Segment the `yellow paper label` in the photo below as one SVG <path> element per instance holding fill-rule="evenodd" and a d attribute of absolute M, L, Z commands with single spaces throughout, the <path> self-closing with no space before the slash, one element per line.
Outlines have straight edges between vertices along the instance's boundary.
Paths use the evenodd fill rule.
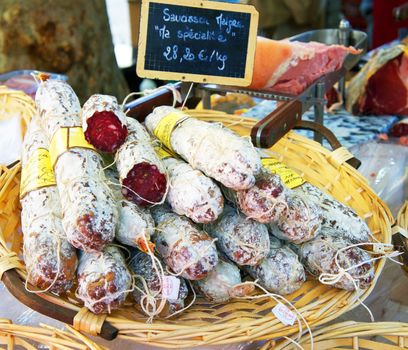
<path fill-rule="evenodd" d="M 159 158 L 163 160 L 164 159 L 171 157 L 175 157 L 175 154 L 171 152 L 171 151 L 164 147 L 163 146 L 155 145 L 154 147 L 155 151 Z"/>
<path fill-rule="evenodd" d="M 54 174 L 51 164 L 50 155 L 49 151 L 43 148 L 38 148 L 28 160 L 24 166 L 22 170 L 21 176 L 20 191 L 20 198 L 24 197 L 28 192 L 44 187 L 56 185 Z"/>
<path fill-rule="evenodd" d="M 262 163 L 264 167 L 273 173 L 279 175 L 286 186 L 291 189 L 301 185 L 306 182 L 301 176 L 281 162 L 274 158 L 263 158 Z"/>
<path fill-rule="evenodd" d="M 72 148 L 77 147 L 95 150 L 93 146 L 86 141 L 84 133 L 81 127 L 65 127 L 57 130 L 53 136 L 50 145 L 50 149 L 51 163 L 53 167 L 56 161 L 61 154 Z"/>
<path fill-rule="evenodd" d="M 154 130 L 154 134 L 163 144 L 167 148 L 172 151 L 171 143 L 170 141 L 172 132 L 176 126 L 188 118 L 188 116 L 180 112 L 173 112 L 163 117 L 160 121 Z"/>

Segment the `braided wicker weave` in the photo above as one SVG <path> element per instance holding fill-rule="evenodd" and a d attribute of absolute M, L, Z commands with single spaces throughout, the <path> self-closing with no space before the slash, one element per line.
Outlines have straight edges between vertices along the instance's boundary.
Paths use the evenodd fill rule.
<path fill-rule="evenodd" d="M 105 350 L 106 348 L 99 345 L 72 328 L 67 326 L 67 330 L 64 331 L 45 325 L 38 327 L 23 326 L 14 324 L 9 320 L 5 319 L 0 319 L 0 345 L 6 345 L 8 350 L 20 349 L 33 350 L 40 348 L 41 345 L 51 349 L 66 350 Z"/>

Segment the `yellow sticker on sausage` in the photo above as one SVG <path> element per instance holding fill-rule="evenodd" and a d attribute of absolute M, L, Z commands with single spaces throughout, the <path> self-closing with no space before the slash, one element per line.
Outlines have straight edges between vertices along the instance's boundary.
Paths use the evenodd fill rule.
<path fill-rule="evenodd" d="M 164 159 L 172 157 L 176 157 L 176 155 L 172 152 L 166 148 L 162 146 L 156 145 L 154 147 L 155 151 L 159 158 L 163 160 Z"/>
<path fill-rule="evenodd" d="M 154 134 L 163 144 L 166 147 L 173 152 L 171 145 L 171 136 L 172 132 L 175 128 L 178 125 L 189 117 L 185 114 L 181 112 L 172 112 L 161 119 L 160 121 L 154 130 Z"/>
<path fill-rule="evenodd" d="M 22 169 L 21 177 L 20 190 L 20 198 L 23 198 L 28 192 L 44 187 L 56 185 L 54 174 L 51 164 L 50 155 L 49 151 L 43 148 L 37 148 Z"/>
<path fill-rule="evenodd" d="M 59 156 L 68 150 L 72 148 L 77 147 L 95 150 L 95 149 L 91 144 L 86 141 L 84 133 L 81 127 L 65 127 L 57 130 L 54 134 L 50 143 L 50 149 L 51 163 L 53 168 L 55 163 Z"/>
<path fill-rule="evenodd" d="M 301 176 L 291 169 L 289 168 L 283 163 L 274 158 L 263 158 L 262 163 L 264 167 L 273 173 L 279 175 L 286 186 L 291 189 L 299 186 L 306 182 Z"/>

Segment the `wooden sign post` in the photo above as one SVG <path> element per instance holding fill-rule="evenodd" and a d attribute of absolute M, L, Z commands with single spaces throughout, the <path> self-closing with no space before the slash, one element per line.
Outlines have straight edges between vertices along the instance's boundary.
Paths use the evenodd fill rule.
<path fill-rule="evenodd" d="M 208 1 L 192 0 L 143 0 L 142 5 L 138 52 L 137 65 L 137 74 L 141 77 L 204 83 L 212 83 L 225 85 L 246 86 L 251 84 L 258 22 L 258 13 L 253 6 Z"/>

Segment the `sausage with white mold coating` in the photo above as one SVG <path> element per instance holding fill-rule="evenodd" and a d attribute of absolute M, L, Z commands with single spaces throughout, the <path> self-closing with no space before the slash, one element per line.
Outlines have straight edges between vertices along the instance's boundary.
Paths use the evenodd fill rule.
<path fill-rule="evenodd" d="M 303 198 L 292 191 L 288 197 L 287 208 L 276 222 L 270 224 L 269 226 L 275 236 L 283 240 L 299 244 L 311 240 L 319 234 L 321 229 L 322 215 L 321 207 L 312 201 L 307 201 Z"/>
<path fill-rule="evenodd" d="M 342 236 L 350 240 L 354 243 L 358 243 L 369 242 L 371 234 L 367 225 L 363 219 L 359 217 L 353 209 L 341 203 L 315 186 L 305 181 L 297 174 L 276 160 L 266 158 L 262 161 L 265 167 L 282 174 L 286 184 L 291 187 L 291 191 L 292 195 L 288 198 L 288 204 L 291 202 L 289 198 L 295 196 L 294 210 L 292 210 L 292 215 L 289 211 L 288 221 L 283 218 L 282 224 L 275 225 L 274 229 L 284 231 L 278 237 L 297 243 L 301 243 L 310 239 L 318 233 L 318 228 L 314 235 L 310 228 L 313 228 L 313 221 L 307 220 L 307 216 L 318 218 L 321 222 L 320 226 L 322 230 L 327 229 L 334 229 Z M 297 216 L 306 218 L 302 228 L 299 220 L 292 220 Z M 300 232 L 304 231 L 303 237 L 295 237 L 294 233 L 295 229 Z M 285 232 L 286 229 L 291 230 L 291 224 L 295 224 L 291 231 Z M 310 211 L 313 215 L 306 215 Z M 309 223 L 309 231 L 307 226 L 304 225 Z M 314 224 L 318 225 L 317 220 Z M 307 207 L 308 211 L 304 211 Z M 285 224 L 285 220 L 289 225 Z M 318 207 L 319 213 L 316 210 Z"/>
<path fill-rule="evenodd" d="M 122 194 L 120 189 L 119 176 L 117 172 L 111 169 L 107 169 L 105 172 L 112 192 L 117 205 L 119 215 L 118 224 L 116 228 L 115 237 L 120 243 L 137 248 L 144 252 L 148 252 L 148 247 L 152 252 L 154 249 L 154 244 L 150 242 L 151 237 L 155 231 L 154 221 L 148 209 L 138 207 L 136 204 L 125 199 Z"/>
<path fill-rule="evenodd" d="M 208 223 L 216 220 L 223 210 L 224 203 L 224 199 L 219 188 L 212 179 L 204 175 L 201 171 L 194 169 L 187 163 L 182 160 L 171 157 L 166 157 L 163 161 L 169 175 L 169 179 L 170 183 L 169 190 L 166 200 L 175 212 L 180 215 L 184 215 L 188 217 L 193 221 L 197 223 Z"/>
<path fill-rule="evenodd" d="M 60 294 L 69 290 L 74 282 L 78 262 L 75 248 L 68 242 L 61 221 L 62 214 L 59 194 L 56 184 L 30 191 L 24 195 L 20 202 L 22 207 L 21 218 L 24 245 L 23 254 L 27 272 L 27 281 L 42 290 L 49 289 L 52 293 Z M 29 159 L 40 149 L 47 150 L 49 145 L 45 132 L 41 127 L 39 118 L 35 115 L 29 125 L 24 139 L 22 157 L 22 168 L 26 166 Z"/>
<path fill-rule="evenodd" d="M 171 132 L 170 137 L 170 147 L 194 168 L 198 169 L 208 176 L 213 178 L 221 183 L 225 186 L 236 190 L 247 189 L 253 186 L 255 182 L 255 176 L 259 171 L 261 167 L 261 160 L 256 150 L 249 139 L 241 137 L 218 124 L 209 123 L 192 118 L 184 119 L 187 115 L 170 106 L 161 106 L 155 108 L 152 113 L 147 116 L 145 122 L 147 128 L 151 134 L 155 134 L 164 143 L 165 139 L 156 133 L 158 125 L 170 114 L 177 114 L 183 121 L 178 124 Z"/>
<path fill-rule="evenodd" d="M 143 301 L 144 293 L 150 293 L 151 295 L 155 295 L 157 308 L 159 306 L 163 297 L 160 291 L 164 276 L 170 276 L 160 258 L 157 258 L 162 265 L 164 275 L 159 276 L 160 268 L 157 272 L 153 264 L 151 256 L 142 252 L 134 250 L 132 253 L 132 257 L 129 263 L 129 267 L 133 274 L 135 274 L 135 288 L 132 294 L 134 299 L 139 306 Z M 188 295 L 188 288 L 185 280 L 181 277 L 173 277 L 171 278 L 177 278 L 180 282 L 177 298 L 173 300 L 167 300 L 164 308 L 160 313 L 161 317 L 169 316 L 185 307 L 185 300 Z M 145 291 L 145 286 L 140 278 L 143 278 L 149 291 Z"/>
<path fill-rule="evenodd" d="M 82 110 L 82 125 L 86 140 L 100 151 L 110 153 L 116 152 L 117 149 L 124 143 L 128 133 L 126 122 L 126 117 L 119 105 L 116 98 L 108 95 L 94 94 L 84 103 Z"/>
<path fill-rule="evenodd" d="M 249 219 L 232 207 L 226 206 L 222 215 L 216 222 L 204 225 L 204 228 L 212 237 L 217 239 L 216 243 L 219 250 L 226 255 L 230 260 L 239 265 L 257 265 L 262 259 L 266 257 L 269 251 L 269 238 L 267 226 L 250 219 Z"/>
<path fill-rule="evenodd" d="M 268 223 L 277 221 L 280 216 L 287 210 L 288 204 L 288 197 L 290 192 L 277 174 L 273 174 L 265 168 L 262 168 L 258 175 L 257 173 L 255 185 L 248 189 L 235 191 L 231 189 L 224 187 L 222 189 L 225 196 L 229 200 L 243 212 L 248 217 L 258 222 L 267 224 Z"/>
<path fill-rule="evenodd" d="M 318 205 L 319 205 L 322 211 L 322 230 L 335 230 L 337 234 L 349 240 L 354 243 L 361 243 L 370 241 L 371 232 L 364 220 L 358 216 L 354 210 L 338 201 L 318 188 L 309 183 L 306 183 L 294 189 L 294 192 L 303 198 L 307 202 L 313 202 Z"/>
<path fill-rule="evenodd" d="M 259 284 L 270 292 L 282 295 L 290 294 L 301 288 L 306 279 L 305 272 L 303 267 L 296 253 L 291 250 L 288 246 L 283 246 L 278 239 L 270 235 L 270 250 L 266 258 L 261 261 L 257 266 L 242 266 L 243 270 L 249 274 L 253 279 L 258 281 Z"/>
<path fill-rule="evenodd" d="M 198 280 L 204 278 L 214 269 L 218 262 L 218 257 L 217 250 L 212 238 L 206 233 L 195 227 L 189 220 L 174 213 L 166 206 L 157 206 L 152 208 L 152 214 L 156 224 L 156 232 L 153 238 L 157 250 L 166 264 L 174 273 L 179 274 L 183 277 L 190 280 Z"/>
<path fill-rule="evenodd" d="M 300 196 L 285 186 L 279 175 L 270 172 L 267 168 L 262 168 L 261 172 L 257 175 L 255 185 L 248 190 L 234 191 L 224 187 L 223 191 L 226 197 L 230 201 L 249 218 L 261 223 L 269 224 L 279 238 L 292 242 L 299 243 L 312 239 L 320 232 L 321 216 L 321 207 L 312 201 L 306 201 Z"/>
<path fill-rule="evenodd" d="M 118 309 L 124 302 L 132 286 L 132 277 L 126 265 L 124 257 L 118 247 L 109 244 L 102 252 L 92 253 L 87 253 L 81 252 L 79 262 L 78 273 L 78 284 L 77 295 L 84 303 L 89 310 L 96 314 L 105 313 L 109 313 L 113 310 Z"/>
<path fill-rule="evenodd" d="M 214 303 L 221 303 L 229 301 L 230 299 L 244 297 L 250 295 L 255 289 L 254 285 L 249 283 L 242 283 L 240 271 L 233 263 L 220 259 L 214 270 L 205 278 L 201 280 L 193 282 L 193 288 L 194 286 L 207 301 Z"/>
<path fill-rule="evenodd" d="M 102 158 L 95 150 L 79 147 L 75 147 L 67 150 L 57 158 L 54 168 L 55 176 L 61 200 L 62 212 L 62 223 L 69 242 L 77 248 L 87 251 L 100 251 L 114 239 L 115 229 L 117 221 L 117 210 L 107 185 L 103 170 Z M 36 105 L 41 117 L 42 123 L 47 133 L 50 140 L 59 129 L 67 127 L 81 127 L 80 107 L 79 100 L 70 86 L 66 82 L 55 80 L 47 80 L 39 85 L 35 99 Z"/>
<path fill-rule="evenodd" d="M 57 130 L 62 127 L 76 127 L 81 126 L 81 120 L 80 116 L 81 108 L 78 98 L 70 85 L 63 81 L 49 79 L 39 84 L 36 94 L 35 99 L 36 106 L 49 139 L 51 139 Z"/>
<path fill-rule="evenodd" d="M 131 118 L 127 118 L 128 136 L 124 144 L 118 150 L 116 155 L 117 161 L 117 167 L 122 187 L 122 192 L 125 198 L 141 206 L 150 206 L 162 202 L 167 190 L 167 177 L 164 165 L 157 155 L 153 146 L 151 137 L 143 126 L 137 121 Z"/>
<path fill-rule="evenodd" d="M 151 238 L 155 231 L 155 227 L 153 219 L 150 213 L 147 209 L 140 208 L 135 204 L 126 200 L 121 200 L 118 202 L 119 222 L 116 231 L 116 238 L 120 243 L 139 248 L 141 251 L 146 252 L 150 249 L 152 252 L 154 249 L 154 244 L 151 243 Z"/>
<path fill-rule="evenodd" d="M 346 270 L 350 277 L 343 275 L 333 286 L 337 288 L 353 291 L 356 285 L 361 289 L 368 289 L 374 279 L 374 264 L 368 260 L 372 258 L 369 253 L 358 247 L 354 247 L 346 248 L 353 244 L 352 242 L 338 234 L 335 230 L 325 230 L 314 239 L 299 246 L 299 254 L 307 271 L 317 278 L 322 274 L 329 274 L 336 275 L 340 273 L 335 258 L 337 253 L 337 260 L 339 267 Z"/>

